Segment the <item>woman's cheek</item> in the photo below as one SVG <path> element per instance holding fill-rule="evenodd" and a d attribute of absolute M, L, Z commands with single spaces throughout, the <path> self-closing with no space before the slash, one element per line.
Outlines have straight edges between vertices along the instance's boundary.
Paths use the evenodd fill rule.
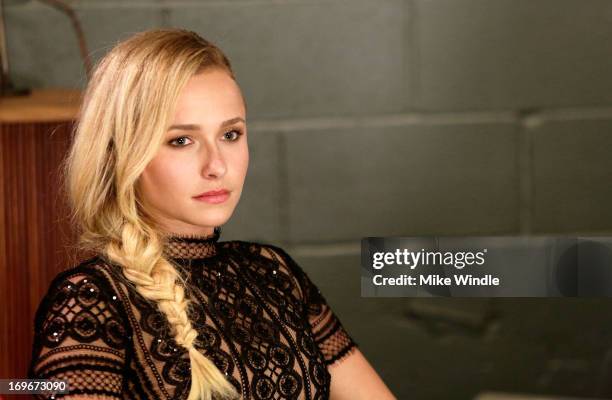
<path fill-rule="evenodd" d="M 244 176 L 245 174 L 246 176 L 247 169 L 248 171 L 249 161 L 249 150 L 245 140 L 245 144 L 240 155 L 240 160 L 241 170 Z"/>
<path fill-rule="evenodd" d="M 165 186 L 173 186 L 178 183 L 183 179 L 184 179 L 188 168 L 188 161 L 169 156 L 165 157 L 161 157 L 155 160 L 154 171 L 158 181 Z"/>

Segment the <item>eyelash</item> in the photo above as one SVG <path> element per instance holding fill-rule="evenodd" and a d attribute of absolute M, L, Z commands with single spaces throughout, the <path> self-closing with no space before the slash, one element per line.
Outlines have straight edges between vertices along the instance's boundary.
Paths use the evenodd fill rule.
<path fill-rule="evenodd" d="M 239 129 L 234 129 L 224 133 L 224 137 L 227 133 L 235 132 L 237 135 L 234 140 L 229 140 L 227 141 L 233 142 L 237 141 L 243 134 L 243 132 Z M 186 138 L 188 138 L 188 136 L 180 136 L 170 140 L 168 143 L 169 144 L 174 147 L 185 147 L 188 145 L 177 145 L 179 146 L 172 144 L 172 143 L 179 139 Z"/>

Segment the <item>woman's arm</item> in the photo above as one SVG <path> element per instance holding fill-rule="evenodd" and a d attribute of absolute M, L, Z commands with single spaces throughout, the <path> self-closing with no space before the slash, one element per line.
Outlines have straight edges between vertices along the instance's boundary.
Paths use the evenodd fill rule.
<path fill-rule="evenodd" d="M 262 247 L 262 254 L 267 258 L 272 259 L 284 267 L 289 269 L 290 273 L 297 279 L 302 290 L 304 305 L 315 343 L 317 344 L 323 356 L 331 376 L 330 393 L 330 400 L 397 400 L 373 368 L 368 362 L 329 305 L 321 292 L 299 265 L 282 249 L 271 245 Z"/>
<path fill-rule="evenodd" d="M 330 400 L 397 400 L 358 348 L 354 348 L 350 353 L 340 361 L 332 364 L 328 367 L 331 376 L 330 395 Z"/>

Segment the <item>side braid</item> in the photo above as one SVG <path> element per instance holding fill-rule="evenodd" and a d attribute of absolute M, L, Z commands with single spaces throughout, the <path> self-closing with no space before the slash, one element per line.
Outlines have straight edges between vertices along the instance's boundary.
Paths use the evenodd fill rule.
<path fill-rule="evenodd" d="M 194 342 L 198 335 L 187 315 L 187 310 L 189 302 L 185 297 L 184 287 L 176 281 L 182 280 L 174 266 L 163 257 L 162 252 L 163 247 L 157 234 L 152 231 L 147 234 L 129 222 L 124 224 L 122 232 L 122 242 L 109 242 L 106 247 L 105 252 L 109 259 L 123 266 L 124 275 L 135 284 L 136 290 L 144 297 L 157 303 L 159 308 L 167 318 L 172 328 L 175 341 L 187 350 L 190 358 L 191 376 L 191 385 L 188 400 L 211 400 L 213 395 L 222 398 L 234 399 L 239 397 L 234 388 L 211 360 L 207 358 L 194 347 Z"/>

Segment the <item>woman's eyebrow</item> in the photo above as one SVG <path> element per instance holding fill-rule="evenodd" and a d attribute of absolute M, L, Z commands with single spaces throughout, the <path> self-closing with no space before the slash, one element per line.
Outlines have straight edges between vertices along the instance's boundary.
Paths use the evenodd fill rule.
<path fill-rule="evenodd" d="M 174 124 L 169 127 L 168 130 L 176 130 L 174 129 L 181 130 L 195 131 L 201 129 L 201 126 L 196 124 Z M 245 120 L 241 117 L 236 117 L 232 118 L 222 122 L 220 126 L 223 127 L 234 124 L 238 122 L 245 122 Z"/>

